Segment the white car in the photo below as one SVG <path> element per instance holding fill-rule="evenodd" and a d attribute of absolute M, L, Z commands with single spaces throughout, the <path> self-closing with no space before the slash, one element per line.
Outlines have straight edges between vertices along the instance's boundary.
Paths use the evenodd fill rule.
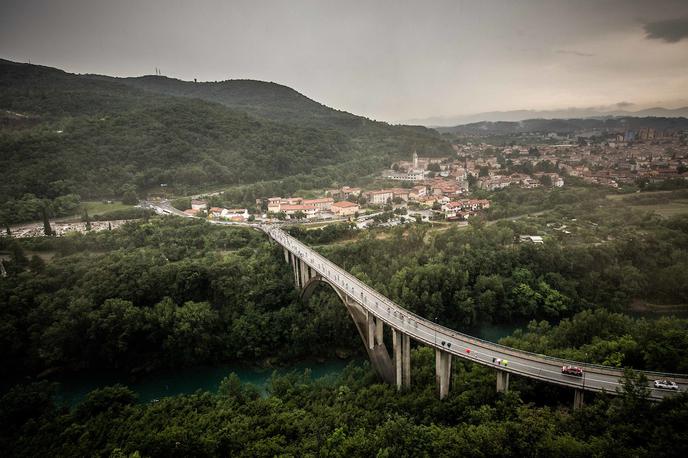
<path fill-rule="evenodd" d="M 674 390 L 678 390 L 679 388 L 675 381 L 661 380 L 655 380 L 654 383 L 654 387 L 659 389 Z"/>

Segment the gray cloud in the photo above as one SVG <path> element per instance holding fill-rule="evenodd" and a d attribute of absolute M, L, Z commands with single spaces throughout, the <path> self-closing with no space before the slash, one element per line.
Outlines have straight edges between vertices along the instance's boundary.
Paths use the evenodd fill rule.
<path fill-rule="evenodd" d="M 595 54 L 582 52 L 573 50 L 569 50 L 559 49 L 555 51 L 558 54 L 564 54 L 573 55 L 581 57 L 591 57 L 595 56 Z"/>
<path fill-rule="evenodd" d="M 569 106 L 607 106 L 630 99 L 640 108 L 660 100 L 684 99 L 688 91 L 688 57 L 683 44 L 668 46 L 664 38 L 646 39 L 642 26 L 647 23 L 647 34 L 655 34 L 654 23 L 666 30 L 666 18 L 688 18 L 688 0 L 523 0 L 519 1 L 415 0 L 289 0 L 172 0 L 0 0 L 0 57 L 58 67 L 71 72 L 130 76 L 153 73 L 159 67 L 165 75 L 190 80 L 211 81 L 242 77 L 283 83 L 322 103 L 376 119 L 397 122 L 404 119 L 529 108 L 551 110 Z M 673 32 L 660 35 L 678 41 L 682 35 Z"/>
<path fill-rule="evenodd" d="M 664 20 L 646 23 L 644 27 L 646 34 L 646 38 L 653 39 L 662 40 L 669 43 L 675 43 L 680 41 L 685 38 L 688 38 L 688 17 L 683 17 L 683 18 Z"/>
<path fill-rule="evenodd" d="M 625 108 L 629 108 L 635 106 L 635 104 L 631 102 L 626 101 L 622 101 L 615 104 L 615 107 L 624 109 Z"/>

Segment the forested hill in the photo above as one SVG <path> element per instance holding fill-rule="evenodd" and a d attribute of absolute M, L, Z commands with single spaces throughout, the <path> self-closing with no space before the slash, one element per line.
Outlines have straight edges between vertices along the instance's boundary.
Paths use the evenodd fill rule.
<path fill-rule="evenodd" d="M 359 128 L 370 121 L 346 112 L 333 109 L 319 103 L 286 86 L 270 82 L 251 80 L 230 80 L 219 82 L 191 82 L 160 76 L 149 75 L 135 78 L 106 78 L 106 80 L 121 82 L 130 86 L 155 93 L 199 99 L 219 103 L 231 108 L 246 112 L 252 115 L 283 123 L 352 130 Z"/>
<path fill-rule="evenodd" d="M 271 103 L 293 118 L 300 112 L 312 118 L 352 120 L 370 127 L 351 135 L 333 121 L 328 129 L 310 122 L 288 124 L 276 121 L 280 117 L 262 115 L 255 111 L 194 98 L 159 94 L 129 85 L 118 79 L 71 74 L 52 68 L 0 60 L 0 206 L 29 193 L 49 199 L 68 194 L 78 194 L 82 197 L 118 196 L 133 186 L 141 195 L 164 182 L 176 192 L 189 192 L 214 186 L 244 184 L 296 176 L 308 186 L 328 186 L 334 181 L 349 181 L 380 168 L 394 158 L 409 156 L 414 149 L 430 154 L 445 154 L 451 149 L 436 132 L 424 128 L 388 126 L 324 107 L 287 88 L 266 83 L 250 82 L 271 89 L 262 95 L 263 110 Z M 251 97 L 244 96 L 245 105 L 250 105 Z M 299 104 L 312 107 L 301 110 Z"/>
<path fill-rule="evenodd" d="M 372 135 L 411 135 L 434 136 L 434 131 L 420 126 L 394 126 L 328 107 L 311 99 L 291 88 L 276 83 L 251 80 L 229 80 L 217 82 L 192 82 L 160 76 L 149 75 L 135 78 L 107 78 L 108 81 L 119 81 L 136 88 L 161 94 L 193 98 L 220 103 L 230 108 L 245 112 L 251 115 L 290 125 L 334 129 L 354 137 L 364 137 Z M 428 148 L 424 153 L 430 155 L 444 154 L 448 152 L 447 145 L 443 147 Z"/>

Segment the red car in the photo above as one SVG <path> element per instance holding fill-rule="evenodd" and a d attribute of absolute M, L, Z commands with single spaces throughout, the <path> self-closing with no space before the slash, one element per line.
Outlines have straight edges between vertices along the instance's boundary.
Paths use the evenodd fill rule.
<path fill-rule="evenodd" d="M 583 371 L 580 367 L 572 366 L 562 366 L 561 370 L 562 374 L 577 376 L 579 377 L 583 375 Z"/>

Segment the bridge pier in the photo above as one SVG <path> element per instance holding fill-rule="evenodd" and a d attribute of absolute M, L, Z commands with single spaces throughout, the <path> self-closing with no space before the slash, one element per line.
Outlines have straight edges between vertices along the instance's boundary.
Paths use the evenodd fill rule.
<path fill-rule="evenodd" d="M 448 395 L 451 378 L 452 358 L 451 354 L 436 348 L 436 360 L 435 364 L 436 368 L 436 381 L 439 398 L 443 399 Z"/>
<path fill-rule="evenodd" d="M 509 384 L 509 372 L 504 371 L 500 370 L 497 370 L 497 375 L 496 388 L 497 392 L 507 392 Z"/>
<path fill-rule="evenodd" d="M 368 330 L 367 340 L 368 348 L 372 350 L 376 344 L 376 329 L 377 331 L 376 321 L 375 317 L 369 311 L 367 314 L 367 332 Z"/>
<path fill-rule="evenodd" d="M 308 267 L 306 263 L 300 260 L 299 261 L 300 280 L 301 288 L 304 288 L 308 281 Z"/>
<path fill-rule="evenodd" d="M 393 335 L 393 358 L 395 369 L 395 380 L 398 391 L 402 389 L 402 351 L 401 332 L 396 330 L 397 329 L 392 329 Z"/>
<path fill-rule="evenodd" d="M 378 318 L 374 321 L 376 322 L 375 333 L 375 341 L 376 345 L 384 345 L 383 334 L 384 326 L 384 322 L 379 318 Z"/>
<path fill-rule="evenodd" d="M 574 393 L 573 410 L 577 410 L 583 407 L 584 403 L 584 391 L 580 389 L 576 389 L 575 388 Z"/>
<path fill-rule="evenodd" d="M 410 365 L 410 337 L 407 335 L 393 328 L 393 357 L 395 369 L 395 381 L 398 390 L 410 387 L 411 382 Z"/>
<path fill-rule="evenodd" d="M 299 266 L 298 265 L 300 262 L 296 256 L 292 253 L 290 253 L 292 270 L 294 275 L 294 280 L 297 291 L 299 288 L 300 290 L 299 270 Z"/>
<path fill-rule="evenodd" d="M 402 334 L 402 377 L 404 387 L 410 388 L 411 384 L 411 372 L 410 349 L 410 336 L 406 334 Z"/>

